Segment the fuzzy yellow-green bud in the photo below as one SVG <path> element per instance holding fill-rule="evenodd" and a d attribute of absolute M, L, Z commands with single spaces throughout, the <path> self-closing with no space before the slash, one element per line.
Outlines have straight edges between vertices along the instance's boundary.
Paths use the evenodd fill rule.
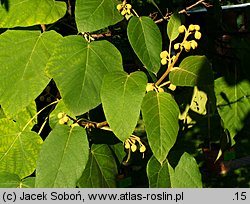
<path fill-rule="evenodd" d="M 117 6 L 117 10 L 120 11 L 123 9 L 123 4 L 118 4 Z"/>
<path fill-rule="evenodd" d="M 126 3 L 125 8 L 130 10 L 132 8 L 131 4 L 127 4 Z"/>
<path fill-rule="evenodd" d="M 134 152 L 137 150 L 137 146 L 134 144 L 132 144 L 131 147 L 131 151 Z"/>
<path fill-rule="evenodd" d="M 153 91 L 154 89 L 155 88 L 153 83 L 147 83 L 146 90 L 146 92 Z"/>
<path fill-rule="evenodd" d="M 198 25 L 194 25 L 196 31 L 199 31 L 200 30 L 200 26 Z"/>
<path fill-rule="evenodd" d="M 183 33 L 185 30 L 186 29 L 184 25 L 180 25 L 182 26 L 179 26 L 178 31 L 179 33 Z"/>
<path fill-rule="evenodd" d="M 185 51 L 189 52 L 191 48 L 191 46 L 190 42 L 187 41 L 183 43 L 185 44 L 183 45 L 185 49 Z"/>
<path fill-rule="evenodd" d="M 174 43 L 174 49 L 177 50 L 179 49 L 180 45 L 180 43 L 176 43 L 175 45 Z"/>
<path fill-rule="evenodd" d="M 163 58 L 167 58 L 168 57 L 168 53 L 165 49 L 165 51 L 163 51 L 160 53 L 160 57 Z"/>
<path fill-rule="evenodd" d="M 125 141 L 125 149 L 129 149 L 130 147 L 130 143 L 127 141 Z"/>
<path fill-rule="evenodd" d="M 160 87 L 158 88 L 158 92 L 164 92 L 164 89 Z"/>
<path fill-rule="evenodd" d="M 121 12 L 121 15 L 125 15 L 127 12 L 126 8 L 125 10 L 124 8 Z"/>
<path fill-rule="evenodd" d="M 168 88 L 173 91 L 177 90 L 176 89 L 176 86 L 172 84 L 170 84 Z"/>
<path fill-rule="evenodd" d="M 65 125 L 64 119 L 62 117 L 59 121 L 59 124 L 63 125 L 64 123 Z"/>
<path fill-rule="evenodd" d="M 199 40 L 201 37 L 201 33 L 202 32 L 196 31 L 194 35 L 195 39 Z"/>
<path fill-rule="evenodd" d="M 143 144 L 140 148 L 140 152 L 142 153 L 146 151 L 146 148 Z"/>
<path fill-rule="evenodd" d="M 194 31 L 195 30 L 195 26 L 192 24 L 190 24 L 189 27 L 189 31 Z"/>
<path fill-rule="evenodd" d="M 63 120 L 65 124 L 66 123 L 69 121 L 69 117 L 65 116 L 60 120 Z"/>
<path fill-rule="evenodd" d="M 60 119 L 64 117 L 65 115 L 65 113 L 61 112 L 60 113 L 59 112 L 57 116 L 58 118 L 59 119 Z"/>
<path fill-rule="evenodd" d="M 167 59 L 165 58 L 164 57 L 161 61 L 162 66 L 163 65 L 166 65 L 167 63 Z"/>
<path fill-rule="evenodd" d="M 73 127 L 71 128 L 76 127 L 80 125 L 77 123 L 74 123 L 70 126 Z"/>
<path fill-rule="evenodd" d="M 193 40 L 190 42 L 192 49 L 193 49 L 197 48 L 198 44 L 195 40 Z"/>

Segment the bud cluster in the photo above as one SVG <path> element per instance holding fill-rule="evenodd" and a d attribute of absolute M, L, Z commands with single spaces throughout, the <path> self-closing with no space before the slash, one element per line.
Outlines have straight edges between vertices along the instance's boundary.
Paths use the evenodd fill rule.
<path fill-rule="evenodd" d="M 59 120 L 59 124 L 67 124 L 70 119 L 67 115 L 66 113 L 60 112 L 60 114 L 59 112 L 57 116 Z"/>
<path fill-rule="evenodd" d="M 174 45 L 174 49 L 177 50 L 181 48 L 182 47 L 184 48 L 186 52 L 188 52 L 192 49 L 190 48 L 194 49 L 197 48 L 198 44 L 198 43 L 195 41 L 200 39 L 201 37 L 200 27 L 199 25 L 195 25 L 191 24 L 192 25 L 189 25 L 188 29 L 183 25 L 182 25 L 178 28 L 178 32 L 181 33 L 185 33 L 185 37 L 182 43 L 177 43 Z M 190 40 L 189 42 L 187 39 L 188 36 L 192 34 L 194 34 L 194 37 L 197 40 Z"/>
<path fill-rule="evenodd" d="M 130 15 L 131 14 L 131 10 L 132 8 L 131 4 L 127 4 L 126 1 L 123 1 L 123 3 L 117 5 L 117 10 L 122 14 L 120 15 L 124 15 L 123 16 L 127 14 Z"/>
<path fill-rule="evenodd" d="M 126 148 L 129 152 L 128 157 L 126 163 L 130 159 L 131 151 L 134 152 L 139 149 L 140 152 L 143 153 L 143 157 L 144 155 L 145 150 L 146 152 L 146 148 L 145 146 L 141 141 L 139 137 L 134 135 L 132 135 L 127 139 L 125 140 L 124 144 L 125 150 Z"/>

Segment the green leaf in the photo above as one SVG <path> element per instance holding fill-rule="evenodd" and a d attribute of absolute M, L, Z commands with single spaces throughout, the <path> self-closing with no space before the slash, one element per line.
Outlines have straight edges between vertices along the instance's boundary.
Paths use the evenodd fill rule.
<path fill-rule="evenodd" d="M 171 183 L 171 187 L 174 188 L 202 188 L 202 185 L 201 174 L 199 170 L 199 168 L 193 156 L 192 156 L 185 152 L 181 157 L 177 165 L 173 171 L 173 168 L 169 165 Z"/>
<path fill-rule="evenodd" d="M 35 186 L 39 188 L 49 187 L 50 188 L 71 188 L 75 187 L 78 180 L 81 176 L 84 169 L 87 163 L 89 151 L 88 142 L 86 132 L 84 128 L 78 126 L 74 127 L 70 127 L 66 125 L 57 125 L 51 132 L 45 141 L 42 147 L 37 163 L 36 178 L 36 182 Z"/>
<path fill-rule="evenodd" d="M 233 138 L 244 126 L 246 118 L 249 116 L 250 110 L 250 85 L 249 81 L 245 80 L 237 83 L 227 82 L 225 78 L 222 77 L 215 80 L 215 91 L 217 102 L 216 100 L 217 109 L 222 120 L 224 124 L 224 128 L 228 130 L 230 134 L 231 140 L 231 146 L 235 143 Z"/>
<path fill-rule="evenodd" d="M 93 144 L 91 148 L 91 151 L 89 159 L 86 167 L 79 181 L 79 187 L 82 188 L 112 188 L 116 187 L 117 166 L 114 158 L 111 151 L 107 145 L 103 144 L 99 145 Z"/>
<path fill-rule="evenodd" d="M 24 179 L 23 179 L 20 184 L 20 188 L 35 188 L 35 177 L 28 177 Z"/>
<path fill-rule="evenodd" d="M 115 135 L 122 141 L 124 141 L 131 135 L 135 128 L 139 117 L 141 105 L 145 92 L 147 83 L 147 79 L 146 75 L 142 72 L 134 72 L 129 75 L 124 72 L 116 72 L 107 74 L 104 78 L 103 81 L 101 93 L 101 98 L 104 111 L 107 121 Z"/>
<path fill-rule="evenodd" d="M 129 22 L 127 29 L 128 37 L 130 43 L 134 51 L 146 68 L 148 70 L 156 74 L 159 70 L 161 66 L 160 61 L 160 55 L 162 48 L 162 39 L 160 31 L 158 27 L 151 18 L 147 17 L 132 17 Z"/>
<path fill-rule="evenodd" d="M 66 107 L 76 115 L 80 115 L 94 108 L 101 103 L 100 92 L 103 78 L 106 73 L 114 71 L 122 71 L 122 59 L 120 53 L 112 44 L 105 40 L 88 43 L 81 36 L 68 36 L 61 41 L 55 50 L 54 54 L 51 58 L 50 62 L 48 65 L 48 72 L 54 79 L 64 101 Z"/>
<path fill-rule="evenodd" d="M 32 120 L 31 120 L 34 115 L 37 114 L 37 110 L 35 101 L 34 101 L 29 105 L 24 109 L 24 110 L 20 112 L 15 116 L 11 118 L 13 120 L 19 122 L 17 123 L 21 129 L 29 122 L 29 123 L 26 130 L 30 130 L 35 126 L 33 125 L 37 124 L 37 119 L 35 118 Z"/>
<path fill-rule="evenodd" d="M 118 143 L 114 145 L 110 145 L 110 147 L 116 156 L 120 163 L 122 163 L 122 162 L 124 159 L 126 155 L 126 152 L 124 151 L 124 147 L 123 143 Z"/>
<path fill-rule="evenodd" d="M 169 78 L 172 84 L 176 85 L 177 86 L 196 86 L 209 85 L 213 84 L 213 75 L 212 71 L 211 66 L 208 60 L 205 56 L 191 56 L 187 57 L 180 63 L 179 68 L 174 68 L 170 73 Z"/>
<path fill-rule="evenodd" d="M 0 119 L 0 145 L 1 143 L 0 150 L 0 171 L 5 171 L 16 174 L 21 178 L 27 177 L 35 170 L 36 166 L 36 161 L 43 141 L 42 140 L 39 135 L 34 132 L 29 131 L 25 131 L 20 128 L 20 124 L 18 122 L 14 122 L 8 119 Z"/>
<path fill-rule="evenodd" d="M 6 116 L 2 108 L 1 107 L 0 105 L 0 119 L 5 118 L 6 118 Z"/>
<path fill-rule="evenodd" d="M 1 63 L 0 72 L 1 72 L 0 79 L 0 103 L 4 111 L 7 116 L 15 116 L 20 111 L 28 106 L 43 90 L 49 82 L 50 80 L 45 74 L 44 70 L 48 60 L 53 50 L 55 43 L 62 37 L 54 31 L 52 31 L 41 33 L 38 31 L 20 31 L 9 30 L 0 35 L 0 65 Z"/>
<path fill-rule="evenodd" d="M 179 35 L 179 31 L 178 30 L 179 26 L 181 26 L 181 19 L 179 14 L 177 13 L 173 13 L 171 16 L 169 21 L 167 25 L 167 33 L 170 40 L 170 41 L 174 41 Z"/>
<path fill-rule="evenodd" d="M 145 96 L 142 103 L 142 114 L 145 125 L 148 141 L 153 153 L 157 160 L 161 163 L 165 160 L 168 153 L 174 144 L 176 140 L 179 128 L 178 122 L 179 110 L 178 105 L 170 94 L 163 92 L 158 93 L 153 91 L 149 91 Z"/>
<path fill-rule="evenodd" d="M 90 0 L 77 0 L 76 2 L 75 11 L 76 21 L 77 27 L 79 32 L 90 32 L 102 29 L 111 25 L 113 25 L 117 23 L 123 19 L 123 15 L 122 17 L 116 8 L 116 7 L 120 2 L 116 0 L 94 0 L 96 1 Z"/>
<path fill-rule="evenodd" d="M 171 186 L 171 184 L 169 170 L 167 161 L 165 160 L 162 165 L 157 160 L 153 155 L 148 162 L 147 167 L 147 174 L 149 182 L 149 187 L 152 188 L 170 188 Z"/>
<path fill-rule="evenodd" d="M 65 2 L 60 2 L 52 0 L 27 0 L 23 1 L 19 0 L 7 0 L 6 7 L 0 6 L 0 28 L 7 28 L 20 27 L 31 26 L 39 24 L 49 24 L 53 23 L 61 18 L 65 15 L 66 11 L 66 6 Z"/>
<path fill-rule="evenodd" d="M 16 188 L 20 186 L 20 180 L 21 180 L 19 176 L 15 174 L 6 172 L 0 172 L 0 188 Z"/>

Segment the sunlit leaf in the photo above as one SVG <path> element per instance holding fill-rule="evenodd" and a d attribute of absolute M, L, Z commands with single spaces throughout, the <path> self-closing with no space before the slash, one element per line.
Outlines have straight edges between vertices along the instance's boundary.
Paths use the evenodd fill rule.
<path fill-rule="evenodd" d="M 122 71 L 122 59 L 120 53 L 112 44 L 105 40 L 88 43 L 81 36 L 68 36 L 61 41 L 57 47 L 48 65 L 47 70 L 50 76 L 54 79 L 63 99 L 64 102 L 67 108 L 76 115 L 80 115 L 94 108 L 101 103 L 100 92 L 103 78 L 106 73 L 114 71 Z"/>
<path fill-rule="evenodd" d="M 212 71 L 211 66 L 208 60 L 205 56 L 190 56 L 186 58 L 180 63 L 179 67 L 174 68 L 170 73 L 169 78 L 172 84 L 176 85 L 177 86 L 191 86 L 208 85 L 213 84 L 213 75 Z"/>
<path fill-rule="evenodd" d="M 245 119 L 249 116 L 250 110 L 250 83 L 246 80 L 242 81 L 238 83 L 234 83 L 232 82 L 228 83 L 225 78 L 222 77 L 215 80 L 215 91 L 217 102 L 216 101 L 218 111 L 224 125 L 224 128 L 228 130 L 230 134 L 232 146 L 235 143 L 233 139 L 238 132 L 243 128 L 245 123 Z"/>
<path fill-rule="evenodd" d="M 171 187 L 174 188 L 201 188 L 202 186 L 201 174 L 199 170 L 199 167 L 194 158 L 194 157 L 185 152 L 181 157 L 177 165 L 174 170 L 169 163 L 169 168 L 171 183 Z"/>
<path fill-rule="evenodd" d="M 105 76 L 103 82 L 101 94 L 102 103 L 105 115 L 108 122 L 112 130 L 117 137 L 122 141 L 124 141 L 131 135 L 135 128 L 139 117 L 141 105 L 143 98 L 146 89 L 147 79 L 146 75 L 142 72 L 134 72 L 129 75 L 124 72 L 113 72 L 115 73 L 110 73 Z"/>
<path fill-rule="evenodd" d="M 143 100 L 142 107 L 142 114 L 145 125 L 148 141 L 153 153 L 157 160 L 161 163 L 165 160 L 168 153 L 174 144 L 176 140 L 179 127 L 178 120 L 179 112 L 179 108 L 177 104 L 171 95 L 167 93 L 163 92 L 158 93 L 153 91 L 149 91 L 145 96 Z"/>
<path fill-rule="evenodd" d="M 159 162 L 153 155 L 148 162 L 147 167 L 147 174 L 149 181 L 149 187 L 152 188 L 170 188 L 171 186 L 171 184 L 169 172 L 168 165 L 167 161 L 164 161 L 162 165 Z"/>
<path fill-rule="evenodd" d="M 88 156 L 89 152 L 88 142 L 86 132 L 84 128 L 78 126 L 76 127 L 70 127 L 66 125 L 57 125 L 52 131 L 46 139 L 42 147 L 37 163 L 36 178 L 36 182 L 35 186 L 39 188 L 47 187 L 51 188 L 55 187 L 56 188 L 71 188 L 75 187 L 78 180 L 81 176 L 84 169 L 87 163 Z"/>
<path fill-rule="evenodd" d="M 27 0 L 23 1 L 19 0 L 6 0 L 2 6 L 0 6 L 0 28 L 7 28 L 20 27 L 31 26 L 39 24 L 50 24 L 55 22 L 64 16 L 66 12 L 66 6 L 65 2 L 60 2 L 53 0 Z"/>
<path fill-rule="evenodd" d="M 0 35 L 0 73 L 1 71 L 0 80 L 0 103 L 4 111 L 7 116 L 15 116 L 20 111 L 27 107 L 43 90 L 49 82 L 50 80 L 45 73 L 45 67 L 56 43 L 61 37 L 60 35 L 53 31 L 46 32 L 42 33 L 38 31 L 33 31 L 9 30 Z"/>
<path fill-rule="evenodd" d="M 90 32 L 98 30 L 115 24 L 123 19 L 123 17 L 118 11 L 116 7 L 120 2 L 116 0 L 94 0 L 96 1 L 90 0 L 77 0 L 76 3 L 75 14 L 77 27 L 79 32 Z"/>
<path fill-rule="evenodd" d="M 98 145 L 93 144 L 95 145 L 92 145 L 91 150 L 90 156 L 86 167 L 80 179 L 78 184 L 80 188 L 112 188 L 116 187 L 116 182 L 117 168 L 115 160 L 108 146 L 104 144 Z"/>
<path fill-rule="evenodd" d="M 151 18 L 147 17 L 132 17 L 129 22 L 127 29 L 128 37 L 130 43 L 134 51 L 146 68 L 148 70 L 156 74 L 159 70 L 161 65 L 160 62 L 160 55 L 162 48 L 162 39 L 160 31 L 158 27 Z"/>
<path fill-rule="evenodd" d="M 181 24 L 181 22 L 180 15 L 177 13 L 173 13 L 171 16 L 169 21 L 167 25 L 167 33 L 170 40 L 171 41 L 175 40 L 179 35 L 179 33 L 178 29 Z"/>

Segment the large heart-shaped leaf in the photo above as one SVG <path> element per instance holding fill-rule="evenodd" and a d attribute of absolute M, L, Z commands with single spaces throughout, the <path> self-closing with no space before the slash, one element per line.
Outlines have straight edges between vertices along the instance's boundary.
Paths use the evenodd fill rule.
<path fill-rule="evenodd" d="M 170 94 L 164 92 L 156 93 L 158 92 L 149 91 L 145 96 L 142 103 L 142 114 L 145 125 L 148 141 L 153 153 L 157 160 L 161 163 L 165 160 L 168 153 L 174 144 L 176 140 L 179 127 L 178 123 L 179 109 L 178 105 Z"/>
<path fill-rule="evenodd" d="M 15 116 L 20 111 L 26 107 L 39 95 L 49 82 L 50 79 L 46 76 L 44 71 L 48 60 L 56 43 L 62 36 L 53 31 L 46 32 L 42 33 L 38 31 L 19 31 L 9 30 L 0 35 L 0 65 L 1 63 L 0 70 L 1 73 L 0 78 L 0 103 L 4 111 L 7 116 Z"/>
<path fill-rule="evenodd" d="M 174 68 L 170 73 L 169 78 L 172 84 L 176 85 L 177 86 L 194 86 L 205 85 L 209 85 L 213 84 L 213 75 L 212 71 L 211 66 L 208 60 L 205 56 L 190 56 L 188 57 L 187 57 L 180 63 L 179 68 Z"/>
<path fill-rule="evenodd" d="M 215 92 L 217 101 L 216 102 L 217 108 L 220 116 L 223 121 L 224 128 L 228 130 L 230 134 L 232 145 L 235 143 L 233 139 L 238 132 L 242 129 L 245 123 L 245 119 L 249 116 L 250 110 L 250 85 L 249 81 L 245 80 L 238 83 L 228 83 L 225 78 L 222 77 L 215 80 Z"/>
<path fill-rule="evenodd" d="M 167 26 L 167 33 L 170 40 L 170 41 L 174 41 L 179 35 L 179 33 L 178 29 L 181 24 L 181 19 L 179 14 L 177 13 L 173 13 L 171 16 Z"/>
<path fill-rule="evenodd" d="M 65 37 L 57 47 L 48 65 L 48 73 L 54 78 L 66 106 L 71 111 L 76 115 L 79 115 L 84 113 L 95 107 L 101 103 L 100 92 L 103 78 L 106 73 L 114 71 L 122 71 L 122 59 L 120 53 L 112 44 L 107 41 L 95 41 L 88 44 L 81 36 L 68 36 L 70 37 Z"/>
<path fill-rule="evenodd" d="M 146 87 L 147 83 L 147 79 L 146 75 L 142 72 L 134 72 L 129 75 L 124 72 L 117 72 L 113 73 L 110 73 L 105 76 L 103 82 L 101 94 L 101 98 L 104 111 L 107 120 L 111 128 L 114 133 L 121 141 L 125 141 L 133 132 L 138 120 L 142 101 L 145 94 Z"/>
<path fill-rule="evenodd" d="M 160 164 L 158 160 L 153 156 L 152 156 L 148 162 L 147 167 L 147 174 L 149 182 L 149 187 L 152 188 L 170 188 L 171 186 L 170 176 L 169 172 L 168 163 L 166 159 L 163 163 L 164 164 Z"/>
<path fill-rule="evenodd" d="M 30 26 L 40 24 L 50 24 L 56 21 L 64 16 L 66 12 L 66 6 L 65 2 L 60 2 L 53 0 L 27 0 L 23 1 L 19 0 L 5 0 L 2 7 L 0 5 L 0 28 L 8 28 L 19 27 Z"/>
<path fill-rule="evenodd" d="M 42 187 L 71 188 L 76 187 L 76 183 L 81 176 L 84 169 L 87 163 L 89 151 L 89 146 L 85 129 L 78 126 L 74 127 L 70 127 L 66 125 L 57 125 L 52 131 L 46 139 L 43 145 L 37 162 L 36 179 L 36 187 L 41 188 Z"/>
<path fill-rule="evenodd" d="M 185 152 L 181 157 L 177 165 L 174 170 L 169 163 L 169 168 L 171 183 L 171 187 L 174 188 L 202 188 L 202 183 L 201 174 L 199 170 L 199 167 L 194 158 L 194 157 Z"/>
<path fill-rule="evenodd" d="M 115 24 L 123 19 L 123 17 L 118 11 L 116 8 L 119 2 L 116 0 L 94 0 L 96 1 L 90 0 L 77 0 L 76 3 L 75 14 L 77 27 L 79 32 L 90 32 L 98 30 Z"/>
<path fill-rule="evenodd" d="M 11 120 L 7 119 L 1 119 L 0 122 L 0 171 L 5 171 L 16 174 L 21 178 L 28 176 L 35 170 L 36 166 L 36 161 L 43 141 L 37 133 L 29 131 L 25 131 L 20 128 L 20 124 Z"/>
<path fill-rule="evenodd" d="M 80 188 L 112 188 L 116 187 L 116 183 L 117 167 L 115 160 L 110 149 L 107 145 L 103 144 L 99 145 L 94 144 L 91 148 L 91 151 L 89 159 L 85 169 L 80 179 L 78 184 Z"/>
<path fill-rule="evenodd" d="M 145 65 L 146 69 L 156 74 L 160 68 L 161 64 L 160 63 L 160 55 L 162 48 L 162 39 L 160 31 L 158 27 L 151 18 L 147 17 L 142 17 L 138 18 L 136 17 L 132 17 L 129 22 L 127 29 L 128 37 L 130 43 L 134 51 L 143 64 Z"/>

